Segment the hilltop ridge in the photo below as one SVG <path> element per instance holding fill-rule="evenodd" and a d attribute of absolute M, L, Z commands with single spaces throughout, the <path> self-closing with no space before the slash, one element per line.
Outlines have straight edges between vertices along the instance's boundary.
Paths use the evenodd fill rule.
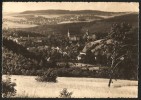
<path fill-rule="evenodd" d="M 22 14 L 94 14 L 94 13 L 99 15 L 106 14 L 116 14 L 120 13 L 118 14 L 123 13 L 128 13 L 126 12 L 110 12 L 95 10 L 36 10 L 32 11 L 26 11 L 19 13 Z"/>

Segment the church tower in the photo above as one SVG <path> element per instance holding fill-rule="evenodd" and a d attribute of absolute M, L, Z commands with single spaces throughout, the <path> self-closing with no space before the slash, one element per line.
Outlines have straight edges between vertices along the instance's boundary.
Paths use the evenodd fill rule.
<path fill-rule="evenodd" d="M 68 28 L 68 38 L 70 38 L 70 33 Z"/>

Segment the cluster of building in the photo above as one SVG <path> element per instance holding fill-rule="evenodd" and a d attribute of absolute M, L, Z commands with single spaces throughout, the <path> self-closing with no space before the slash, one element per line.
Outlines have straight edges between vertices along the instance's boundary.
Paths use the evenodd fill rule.
<path fill-rule="evenodd" d="M 28 34 L 28 37 L 24 37 L 20 36 L 22 37 L 17 37 L 11 36 L 7 37 L 7 39 L 15 41 L 17 44 L 24 45 L 27 43 L 31 42 L 31 44 L 38 44 L 38 43 L 42 44 L 43 40 L 42 38 L 34 37 L 30 37 Z M 81 37 L 76 35 L 72 35 L 69 30 L 68 28 L 67 37 L 69 39 L 69 43 L 72 43 L 80 40 Z M 95 34 L 90 35 L 92 34 L 89 34 L 89 30 L 87 30 L 83 37 L 83 39 L 88 40 L 92 38 L 97 38 L 96 37 L 96 35 Z M 42 46 L 38 45 L 40 46 L 35 47 L 37 46 L 33 46 L 27 47 L 27 50 L 32 51 L 30 50 L 37 49 L 48 49 L 48 46 L 47 45 L 43 46 Z M 68 52 L 64 52 L 60 49 L 62 48 L 56 47 L 51 47 L 52 50 L 56 50 L 60 53 L 64 55 L 68 54 L 66 53 Z M 80 53 L 77 57 L 76 59 L 78 60 L 82 60 L 82 57 L 83 59 L 86 55 L 86 53 L 84 52 L 80 52 Z M 93 37 L 91 36 L 93 35 Z"/>

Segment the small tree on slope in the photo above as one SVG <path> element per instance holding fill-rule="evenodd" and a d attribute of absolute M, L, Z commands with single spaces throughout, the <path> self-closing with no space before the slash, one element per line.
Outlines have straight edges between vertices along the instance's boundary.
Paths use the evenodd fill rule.
<path fill-rule="evenodd" d="M 122 72 L 126 72 L 127 76 L 132 77 L 129 74 L 131 73 L 128 71 L 132 71 L 131 74 L 134 70 L 136 74 L 137 68 L 137 66 L 136 68 L 138 62 L 137 61 L 138 55 L 137 57 L 138 52 L 137 50 L 138 46 L 137 43 L 138 45 L 137 41 L 138 43 L 137 34 L 136 35 L 135 31 L 130 25 L 125 23 L 120 23 L 122 24 L 114 24 L 112 27 L 110 32 L 106 38 L 107 39 L 103 42 L 104 44 L 103 53 L 104 51 L 105 55 L 107 54 L 111 54 L 107 56 L 110 58 L 111 65 L 110 70 L 110 78 L 108 86 L 110 87 L 111 82 L 113 77 L 116 73 L 115 73 L 116 71 L 121 69 L 125 71 Z M 107 42 L 105 41 L 110 40 L 108 39 L 112 40 L 112 42 L 111 44 L 107 44 Z"/>

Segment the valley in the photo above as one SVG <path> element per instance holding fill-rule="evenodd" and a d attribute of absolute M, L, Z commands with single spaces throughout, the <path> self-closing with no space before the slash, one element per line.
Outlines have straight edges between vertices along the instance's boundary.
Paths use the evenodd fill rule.
<path fill-rule="evenodd" d="M 2 56 L 3 68 L 2 73 L 3 77 L 10 75 L 10 81 L 16 83 L 15 87 L 17 91 L 14 97 L 19 98 L 59 98 L 61 93 L 59 92 L 65 88 L 74 93 L 69 95 L 73 98 L 128 98 L 138 98 L 138 69 L 138 43 L 139 21 L 139 13 L 135 12 L 112 12 L 96 10 L 29 10 L 21 12 L 17 13 L 4 13 L 2 20 L 3 21 L 2 28 L 2 36 L 3 40 L 2 51 Z M 63 94 L 66 99 L 70 97 Z"/>

